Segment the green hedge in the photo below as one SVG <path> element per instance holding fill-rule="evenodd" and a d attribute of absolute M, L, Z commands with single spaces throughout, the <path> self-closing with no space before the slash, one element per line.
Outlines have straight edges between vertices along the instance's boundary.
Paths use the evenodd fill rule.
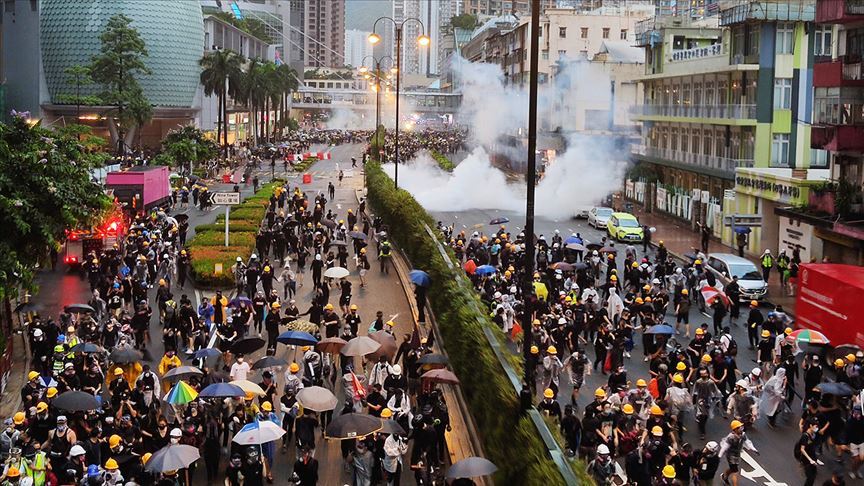
<path fill-rule="evenodd" d="M 255 225 L 242 221 L 235 221 L 231 220 L 229 226 L 229 232 L 233 233 L 236 232 L 256 232 L 259 225 Z M 203 224 L 195 227 L 195 234 L 212 231 L 218 232 L 222 232 L 224 238 L 224 217 L 223 219 L 223 223 L 219 224 L 214 223 L 212 224 Z"/>
<path fill-rule="evenodd" d="M 215 246 L 224 245 L 225 233 L 224 235 L 224 228 L 220 231 L 208 231 L 196 233 L 194 239 L 197 246 Z M 248 231 L 230 231 L 230 223 L 229 226 L 229 246 L 236 246 L 251 247 L 255 245 L 255 233 Z"/>
<path fill-rule="evenodd" d="M 430 154 L 437 163 L 440 168 L 448 172 L 452 172 L 455 168 L 455 164 L 448 158 L 442 154 L 434 150 L 430 150 Z"/>
<path fill-rule="evenodd" d="M 392 235 L 415 267 L 428 272 L 432 280 L 428 295 L 454 369 L 461 381 L 461 386 L 475 421 L 487 455 L 499 468 L 494 481 L 499 484 L 541 485 L 549 486 L 563 483 L 563 479 L 547 452 L 530 418 L 520 415 L 517 395 L 486 339 L 483 328 L 487 327 L 501 333 L 485 313 L 479 311 L 483 306 L 474 292 L 467 288 L 458 268 L 450 269 L 439 252 L 435 241 L 430 238 L 423 227 L 423 222 L 433 229 L 436 223 L 407 191 L 394 189 L 393 182 L 375 161 L 366 165 L 369 203 L 389 226 Z M 592 484 L 583 472 L 580 478 L 584 484 Z"/>

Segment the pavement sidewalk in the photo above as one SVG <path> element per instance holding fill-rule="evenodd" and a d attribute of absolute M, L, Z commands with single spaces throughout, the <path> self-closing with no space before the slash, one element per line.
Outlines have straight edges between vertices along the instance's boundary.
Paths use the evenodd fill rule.
<path fill-rule="evenodd" d="M 682 260 L 689 261 L 684 255 L 694 253 L 694 248 L 701 249 L 701 239 L 699 234 L 692 230 L 688 224 L 683 221 L 674 219 L 655 213 L 647 213 L 639 208 L 634 208 L 634 213 L 642 224 L 656 228 L 656 232 L 652 236 L 652 246 L 656 246 L 659 241 L 663 241 L 665 246 L 674 257 Z M 781 305 L 787 314 L 794 316 L 796 300 L 794 296 L 787 295 L 780 283 L 778 272 L 772 272 L 772 276 L 768 284 L 768 290 L 766 301 L 774 305 Z M 708 253 L 730 253 L 737 254 L 737 249 L 722 243 L 712 238 L 709 244 Z M 759 259 L 745 254 L 745 258 L 750 260 L 759 268 Z"/>

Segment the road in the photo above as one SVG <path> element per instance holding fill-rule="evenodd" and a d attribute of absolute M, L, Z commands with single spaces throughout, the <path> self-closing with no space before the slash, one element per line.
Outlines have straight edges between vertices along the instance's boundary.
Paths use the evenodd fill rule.
<path fill-rule="evenodd" d="M 762 418 L 748 435 L 762 455 L 756 456 L 744 455 L 743 477 L 750 478 L 752 482 L 742 480 L 741 484 L 756 484 L 768 486 L 793 486 L 801 483 L 803 477 L 795 464 L 792 454 L 793 446 L 800 436 L 797 428 L 801 404 L 797 398 L 792 406 L 795 415 L 781 415 L 776 429 L 769 429 L 766 419 Z M 469 236 L 474 230 L 493 234 L 499 227 L 487 224 L 494 218 L 506 217 L 510 219 L 508 230 L 518 233 L 524 226 L 524 214 L 494 210 L 470 210 L 458 212 L 432 212 L 433 218 L 447 225 L 454 224 L 457 232 L 463 229 Z M 538 217 L 535 221 L 535 234 L 544 235 L 549 241 L 557 228 L 564 238 L 576 232 L 590 242 L 599 242 L 606 232 L 590 227 L 584 219 L 555 220 Z M 690 431 L 684 439 L 700 449 L 707 440 L 719 440 L 728 433 L 729 421 L 718 416 L 709 421 L 706 441 L 699 440 L 696 425 L 691 415 L 687 426 Z M 747 349 L 747 335 L 743 324 L 747 310 L 742 308 L 742 315 L 737 326 L 732 326 L 733 336 L 739 344 L 738 367 L 746 371 L 755 366 L 755 352 Z M 633 358 L 626 361 L 628 379 L 634 383 L 639 378 L 649 379 L 647 364 L 641 360 L 640 339 L 636 337 L 637 347 L 632 354 Z M 593 389 L 606 384 L 606 377 L 598 372 L 587 377 L 579 400 L 580 410 L 592 400 Z M 713 330 L 711 319 L 700 313 L 694 305 L 690 315 L 691 332 L 703 322 L 708 323 Z M 558 395 L 562 407 L 568 403 L 572 389 L 566 376 L 561 377 L 562 390 Z M 830 477 L 831 469 L 827 466 L 821 467 L 817 483 Z M 623 250 L 618 258 L 618 269 L 623 268 Z M 653 234 L 654 241 L 663 240 L 664 234 Z M 638 244 L 637 251 L 639 258 L 643 257 L 642 246 Z M 686 347 L 687 339 L 679 337 L 679 341 Z M 593 360 L 593 351 L 589 345 L 589 355 Z M 724 462 L 720 472 L 726 469 Z M 832 459 L 823 459 L 830 464 Z M 720 483 L 719 474 L 715 482 Z M 623 244 L 615 244 L 623 249 Z M 670 320 L 674 325 L 674 317 Z"/>

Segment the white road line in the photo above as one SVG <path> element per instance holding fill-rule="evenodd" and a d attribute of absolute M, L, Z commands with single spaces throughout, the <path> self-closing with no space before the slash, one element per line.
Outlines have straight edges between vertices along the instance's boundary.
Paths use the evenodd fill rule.
<path fill-rule="evenodd" d="M 765 486 L 788 486 L 787 483 L 777 482 L 765 469 L 760 466 L 756 460 L 745 451 L 742 451 L 741 458 L 754 470 L 750 471 L 741 470 L 741 475 L 746 478 L 758 484 L 762 484 Z M 757 478 L 764 478 L 764 481 L 757 481 Z"/>

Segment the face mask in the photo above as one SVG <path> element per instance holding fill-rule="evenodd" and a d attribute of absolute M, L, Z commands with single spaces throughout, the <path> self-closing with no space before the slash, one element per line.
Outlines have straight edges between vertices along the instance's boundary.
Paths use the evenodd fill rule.
<path fill-rule="evenodd" d="M 67 425 L 63 424 L 64 425 L 58 425 L 57 428 L 58 432 L 63 432 L 67 429 Z"/>
<path fill-rule="evenodd" d="M 244 359 L 242 358 L 238 358 L 237 361 L 239 363 L 243 363 L 244 361 Z"/>
<path fill-rule="evenodd" d="M 173 438 L 169 441 L 173 444 L 178 444 L 180 440 L 179 438 Z"/>

